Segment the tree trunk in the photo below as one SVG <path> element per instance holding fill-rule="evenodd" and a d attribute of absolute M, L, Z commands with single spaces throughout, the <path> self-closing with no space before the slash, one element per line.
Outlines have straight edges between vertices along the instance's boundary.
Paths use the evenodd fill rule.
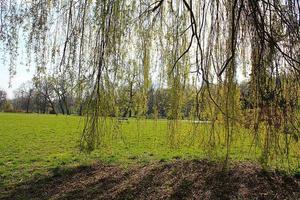
<path fill-rule="evenodd" d="M 63 116 L 65 113 L 62 101 L 60 95 L 59 97 L 59 105 L 61 109 Z"/>

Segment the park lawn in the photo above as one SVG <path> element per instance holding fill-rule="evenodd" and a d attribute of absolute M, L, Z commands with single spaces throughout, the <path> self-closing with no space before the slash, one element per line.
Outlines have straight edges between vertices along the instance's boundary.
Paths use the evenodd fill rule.
<path fill-rule="evenodd" d="M 110 164 L 119 164 L 125 167 L 135 164 L 145 164 L 150 162 L 165 161 L 169 161 L 177 159 L 200 159 L 207 158 L 215 160 L 223 159 L 226 151 L 223 134 L 216 134 L 224 131 L 222 127 L 215 128 L 215 141 L 220 141 L 214 146 L 208 145 L 213 136 L 211 132 L 209 124 L 198 124 L 197 127 L 188 121 L 180 121 L 176 131 L 176 137 L 172 146 L 167 140 L 168 128 L 168 124 L 166 120 L 145 120 L 131 119 L 127 121 L 118 122 L 107 132 L 101 147 L 88 155 L 79 151 L 79 141 L 84 122 L 84 118 L 76 116 L 29 114 L 18 114 L 0 113 L 0 188 L 11 187 L 21 182 L 27 181 L 33 178 L 53 173 L 57 169 L 89 164 L 99 161 Z M 230 156 L 233 160 L 240 161 L 250 160 L 254 162 L 258 162 L 260 153 L 260 148 L 250 148 L 252 141 L 249 136 L 250 132 L 244 129 L 237 130 L 232 139 Z M 299 150 L 296 145 L 291 151 L 291 157 L 288 163 L 283 157 L 281 162 L 275 162 L 271 165 L 284 169 L 289 165 L 293 172 L 299 171 Z"/>

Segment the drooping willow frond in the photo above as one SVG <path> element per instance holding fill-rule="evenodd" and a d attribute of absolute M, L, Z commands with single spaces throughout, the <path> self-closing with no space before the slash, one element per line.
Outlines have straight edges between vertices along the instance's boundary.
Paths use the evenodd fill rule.
<path fill-rule="evenodd" d="M 245 121 L 251 121 L 250 126 L 254 133 L 254 139 L 263 134 L 264 148 L 262 155 L 263 162 L 267 162 L 272 153 L 277 153 L 279 137 L 283 137 L 288 141 L 299 138 L 299 122 L 296 114 L 299 109 L 300 41 L 299 33 L 300 21 L 300 11 L 299 2 L 295 0 L 282 1 L 246 0 L 213 1 L 163 0 L 156 1 L 148 0 L 85 0 L 81 1 L 67 0 L 35 0 L 31 1 L 13 0 L 1 0 L 0 5 L 0 36 L 2 52 L 8 52 L 3 57 L 11 57 L 9 66 L 11 77 L 15 72 L 15 58 L 18 54 L 20 38 L 18 33 L 23 33 L 21 43 L 25 43 L 27 49 L 29 64 L 36 66 L 38 74 L 50 73 L 55 83 L 65 83 L 76 93 L 77 101 L 85 103 L 86 122 L 81 141 L 83 149 L 92 150 L 101 143 L 101 139 L 106 132 L 106 120 L 112 117 L 131 116 L 143 117 L 147 114 L 148 93 L 152 84 L 168 92 L 169 102 L 167 115 L 170 121 L 170 138 L 172 145 L 176 144 L 177 120 L 183 118 L 183 102 L 187 102 L 186 91 L 190 89 L 195 100 L 192 106 L 193 118 L 211 120 L 213 128 L 217 121 L 224 124 L 227 151 L 225 160 L 229 160 L 231 138 L 236 124 L 247 123 L 242 119 L 241 112 L 250 117 Z M 240 91 L 239 80 L 243 70 L 249 85 L 247 93 Z M 247 109 L 241 109 L 241 100 L 247 105 Z M 283 152 L 288 152 L 288 144 Z"/>

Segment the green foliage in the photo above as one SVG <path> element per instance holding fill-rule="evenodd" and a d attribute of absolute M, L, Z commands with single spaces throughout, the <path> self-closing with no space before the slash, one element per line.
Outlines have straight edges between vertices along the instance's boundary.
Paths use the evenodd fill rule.
<path fill-rule="evenodd" d="M 24 4 L 16 0 L 0 3 L 1 11 L 0 40 L 10 57 L 10 75 L 15 74 L 15 58 L 18 53 L 18 32 L 23 32 L 27 36 L 26 43 L 28 58 L 33 58 L 37 73 L 34 82 L 42 91 L 42 81 L 47 73 L 47 66 L 51 66 L 50 75 L 54 77 L 48 83 L 60 89 L 54 89 L 59 101 L 65 102 L 61 110 L 66 109 L 66 113 L 71 114 L 66 102 L 67 94 L 74 94 L 80 111 L 84 101 L 86 118 L 80 142 L 82 150 L 91 151 L 106 144 L 107 136 L 114 132 L 123 133 L 120 123 L 110 117 L 136 117 L 137 137 L 139 142 L 142 134 L 143 120 L 147 115 L 148 96 L 151 82 L 155 82 L 158 92 L 167 93 L 157 98 L 153 117 L 157 119 L 157 111 L 168 118 L 165 141 L 174 149 L 179 148 L 183 140 L 182 131 L 186 125 L 180 121 L 185 118 L 209 121 L 209 140 L 205 143 L 211 152 L 219 150 L 218 145 L 224 145 L 226 150 L 225 161 L 228 162 L 234 151 L 234 138 L 245 124 L 251 133 L 255 148 L 260 148 L 260 160 L 263 165 L 268 165 L 284 155 L 289 160 L 292 149 L 299 139 L 299 120 L 297 119 L 299 110 L 299 41 L 299 7 L 292 1 L 279 1 L 275 3 L 268 1 L 236 0 L 221 1 L 153 0 L 120 0 L 48 1 L 42 4 L 38 1 L 28 1 Z M 249 77 L 249 87 L 242 108 L 240 100 L 241 95 L 237 83 L 238 71 L 243 71 Z M 156 67 L 159 78 L 152 80 L 153 71 Z M 191 131 L 194 136 L 200 133 L 194 125 Z M 32 90 L 29 90 L 27 105 L 28 112 Z M 47 93 L 48 102 L 52 102 L 51 94 Z M 243 112 L 248 115 L 246 119 L 241 117 Z"/>
<path fill-rule="evenodd" d="M 3 111 L 6 112 L 13 112 L 14 110 L 12 103 L 9 101 L 5 101 L 3 105 Z"/>

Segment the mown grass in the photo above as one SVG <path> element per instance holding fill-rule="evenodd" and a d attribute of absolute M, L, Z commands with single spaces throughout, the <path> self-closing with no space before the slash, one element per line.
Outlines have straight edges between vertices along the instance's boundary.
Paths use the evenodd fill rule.
<path fill-rule="evenodd" d="M 76 116 L 63 116 L 31 114 L 12 114 L 0 113 L 0 187 L 11 187 L 18 183 L 28 180 L 36 176 L 46 175 L 62 167 L 77 165 L 85 165 L 97 161 L 125 165 L 140 163 L 146 163 L 154 161 L 169 161 L 173 159 L 197 159 L 206 158 L 219 160 L 224 158 L 226 150 L 225 143 L 224 131 L 223 127 L 216 126 L 214 130 L 215 134 L 213 135 L 209 124 L 204 124 L 192 125 L 192 123 L 187 121 L 180 121 L 176 130 L 176 135 L 172 146 L 168 141 L 167 137 L 168 131 L 168 124 L 166 120 L 139 120 L 133 119 L 126 121 L 116 122 L 114 126 L 108 126 L 111 130 L 107 132 L 101 147 L 90 154 L 84 154 L 79 151 L 79 140 L 83 125 L 83 118 Z M 251 146 L 252 142 L 251 132 L 241 128 L 234 131 L 232 138 L 230 157 L 234 160 L 250 160 L 254 162 L 258 161 L 262 150 L 258 147 Z M 295 144 L 291 150 L 289 161 L 283 157 L 272 162 L 272 166 L 284 169 L 289 169 L 295 172 L 299 171 L 299 144 Z"/>

